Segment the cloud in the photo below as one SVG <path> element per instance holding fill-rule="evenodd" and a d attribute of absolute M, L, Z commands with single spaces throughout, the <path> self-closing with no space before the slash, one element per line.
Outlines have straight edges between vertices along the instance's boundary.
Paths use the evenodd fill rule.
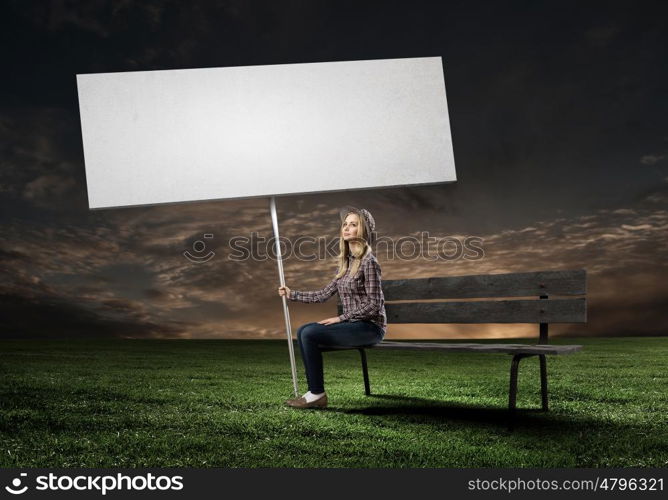
<path fill-rule="evenodd" d="M 229 328 L 226 324 L 251 317 L 257 312 L 257 300 L 272 295 L 273 290 L 258 290 L 251 283 L 263 274 L 275 275 L 274 260 L 234 262 L 225 258 L 227 241 L 232 237 L 258 231 L 266 235 L 269 228 L 267 208 L 258 209 L 256 201 L 240 201 L 224 207 L 217 203 L 184 205 L 177 207 L 154 207 L 113 211 L 99 215 L 96 226 L 58 225 L 43 226 L 15 221 L 3 224 L 0 254 L 8 265 L 2 269 L 1 292 L 19 297 L 37 304 L 52 302 L 66 308 L 66 303 L 85 308 L 87 315 L 69 311 L 69 316 L 88 318 L 96 325 L 101 322 L 108 326 L 99 331 L 110 332 L 109 325 L 128 326 L 136 335 L 169 335 L 186 338 L 213 334 L 227 336 Z M 207 264 L 194 264 L 181 255 L 191 242 L 205 232 L 214 234 L 213 247 L 219 255 Z M 38 321 L 31 327 L 34 315 L 26 315 L 25 331 L 34 334 L 45 323 Z M 246 323 L 247 331 L 266 336 L 268 328 Z M 52 322 L 53 336 L 63 335 L 63 329 Z M 114 336 L 128 335 L 119 329 Z"/>
<path fill-rule="evenodd" d="M 77 303 L 60 300 L 47 300 L 42 297 L 36 300 L 31 300 L 23 296 L 0 294 L 0 314 L 4 318 L 0 338 L 132 338 L 160 338 L 177 336 L 184 329 L 171 326 L 167 323 L 157 324 L 149 322 L 134 321 L 130 318 L 115 319 L 102 316 Z"/>
<path fill-rule="evenodd" d="M 4 216 L 0 219 L 1 292 L 39 306 L 23 318 L 26 333 L 57 336 L 65 333 L 49 303 L 63 310 L 64 325 L 99 325 L 104 335 L 166 336 L 175 338 L 240 336 L 283 337 L 283 311 L 275 290 L 279 279 L 274 260 L 229 261 L 229 238 L 256 232 L 268 238 L 272 236 L 267 200 L 259 199 L 88 212 L 79 123 L 74 97 L 73 72 L 266 63 L 337 55 L 326 49 L 345 12 L 320 5 L 262 8 L 241 1 L 194 8 L 149 1 L 111 4 L 94 1 L 82 6 L 59 2 L 12 8 L 22 14 L 20 28 L 27 40 L 38 35 L 54 48 L 37 45 L 17 57 L 16 82 L 36 81 L 37 70 L 63 46 L 70 46 L 69 61 L 54 61 L 47 75 L 53 87 L 35 105 L 5 109 L 0 113 L 1 189 Z M 665 184 L 640 193 L 627 207 L 596 211 L 602 196 L 615 196 L 632 185 L 647 185 L 652 168 L 634 169 L 624 162 L 658 165 L 666 154 L 641 154 L 653 147 L 623 140 L 608 148 L 618 137 L 629 137 L 628 126 L 638 116 L 656 118 L 656 99 L 640 97 L 641 83 L 651 81 L 657 59 L 648 50 L 655 45 L 658 24 L 628 45 L 621 57 L 601 58 L 600 48 L 617 44 L 628 29 L 603 17 L 594 26 L 578 25 L 568 36 L 567 45 L 556 43 L 540 21 L 523 33 L 537 50 L 529 54 L 513 45 L 493 44 L 469 30 L 473 38 L 440 38 L 433 43 L 459 44 L 481 54 L 487 63 L 461 67 L 471 83 L 451 103 L 460 182 L 444 186 L 428 186 L 279 198 L 279 219 L 283 237 L 335 237 L 338 207 L 347 203 L 371 209 L 379 225 L 379 235 L 397 239 L 429 231 L 434 248 L 451 238 L 482 237 L 484 259 L 402 260 L 379 255 L 385 278 L 440 276 L 583 267 L 590 271 L 590 324 L 565 331 L 604 334 L 643 330 L 661 332 L 666 323 L 657 311 L 665 295 L 665 210 L 668 200 Z M 391 336 L 511 336 L 535 331 L 533 326 L 390 325 Z M 331 279 L 335 264 L 332 260 L 301 261 L 291 256 L 284 262 L 287 283 L 302 290 L 320 288 Z M 291 304 L 293 326 L 333 314 L 335 299 L 326 304 Z M 216 237 L 206 244 L 217 256 L 205 265 L 188 262 L 181 254 L 206 232 Z M 355 51 L 360 39 L 381 39 L 382 31 L 370 32 L 363 17 L 357 17 L 362 38 L 349 37 L 350 50 Z M 35 89 L 17 87 L 8 87 L 23 103 L 35 98 Z M 437 18 L 414 10 L 409 21 L 421 27 Z M 582 73 L 564 72 L 561 62 L 574 60 L 584 61 Z M 617 64 L 632 69 L 623 80 L 611 77 Z M 47 311 L 50 323 L 39 322 L 39 311 Z M 597 119 L 605 119 L 607 127 L 590 126 Z M 205 55 L 218 46 L 215 62 Z M 643 51 L 649 58 L 637 58 L 633 51 Z M 505 49 L 522 56 L 508 59 Z M 308 45 L 318 52 L 299 52 Z M 611 99 L 619 104 L 610 115 Z M 64 101 L 74 109 L 55 107 Z M 488 19 L 496 24 L 496 11 Z"/>
<path fill-rule="evenodd" d="M 605 25 L 600 25 L 592 27 L 585 32 L 585 38 L 590 42 L 592 46 L 597 47 L 604 48 L 613 43 L 621 31 L 620 27 L 614 24 L 607 24 Z"/>
<path fill-rule="evenodd" d="M 29 200 L 38 201 L 43 204 L 48 204 L 48 202 L 54 200 L 58 201 L 73 188 L 76 186 L 76 180 L 57 175 L 42 175 L 26 184 L 23 191 L 23 196 Z"/>
<path fill-rule="evenodd" d="M 70 133 L 78 128 L 78 118 L 71 113 L 59 108 L 23 108 L 3 112 L 0 116 L 0 149 L 3 153 L 0 174 L 0 194 L 5 202 L 12 200 L 8 212 L 17 212 L 22 208 L 21 201 L 29 203 L 31 207 L 58 213 L 75 213 L 87 205 L 85 198 L 85 181 L 83 164 L 79 161 L 80 155 L 80 136 Z"/>
<path fill-rule="evenodd" d="M 641 157 L 640 162 L 646 165 L 653 165 L 660 162 L 666 158 L 666 156 L 662 154 L 658 155 L 651 154 L 649 155 L 645 155 Z"/>
<path fill-rule="evenodd" d="M 228 244 L 233 237 L 249 236 L 254 232 L 266 239 L 273 237 L 268 209 L 263 200 L 252 199 L 215 203 L 199 203 L 94 212 L 94 225 L 41 225 L 12 222 L 1 225 L 0 255 L 7 264 L 2 270 L 0 292 L 22 302 L 23 320 L 26 334 L 37 335 L 41 328 L 50 329 L 53 336 L 85 332 L 86 322 L 99 327 L 96 334 L 179 338 L 240 337 L 281 338 L 285 335 L 283 313 L 276 290 L 278 279 L 275 260 L 269 258 L 232 261 Z M 668 242 L 668 212 L 660 204 L 645 202 L 633 206 L 600 210 L 588 215 L 535 220 L 530 225 L 511 227 L 497 232 L 476 234 L 482 239 L 483 259 L 473 259 L 463 254 L 449 260 L 433 260 L 437 246 L 453 238 L 463 240 L 471 234 L 439 231 L 429 232 L 432 240 L 417 259 L 404 260 L 377 252 L 386 279 L 584 268 L 588 270 L 590 315 L 588 325 L 554 325 L 553 333 L 608 335 L 637 333 L 660 334 L 668 328 L 661 305 L 668 297 L 668 270 L 662 256 Z M 334 238 L 338 230 L 338 206 L 359 201 L 344 195 L 281 200 L 278 210 L 282 236 L 293 240 L 301 236 Z M 536 325 L 390 325 L 388 338 L 411 337 L 439 338 L 472 336 L 507 337 L 534 335 Z M 286 281 L 293 289 L 321 289 L 334 275 L 336 263 L 332 258 L 307 262 L 291 256 L 284 261 Z M 336 313 L 335 298 L 324 304 L 290 304 L 294 330 L 303 322 L 320 320 Z M 421 231 L 403 233 L 391 231 L 392 221 L 408 211 L 400 204 L 375 211 L 381 235 L 395 242 L 410 235 L 420 241 Z M 214 233 L 214 240 L 206 243 L 217 255 L 205 264 L 192 264 L 181 254 L 205 233 Z M 374 211 L 383 197 L 368 197 L 363 203 Z M 54 321 L 35 320 L 42 311 Z M 423 224 L 421 214 L 408 225 Z"/>

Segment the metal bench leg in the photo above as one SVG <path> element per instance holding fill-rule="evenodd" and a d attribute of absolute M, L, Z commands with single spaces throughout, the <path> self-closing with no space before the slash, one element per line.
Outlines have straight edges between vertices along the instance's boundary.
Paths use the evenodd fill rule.
<path fill-rule="evenodd" d="M 360 352 L 364 382 L 365 390 L 365 395 L 371 395 L 370 386 L 368 371 L 366 354 L 364 349 L 362 348 L 358 349 L 359 353 Z"/>
<path fill-rule="evenodd" d="M 511 364 L 509 395 L 509 422 L 508 426 L 509 430 L 513 430 L 516 413 L 517 383 L 519 363 L 522 359 L 532 355 L 524 354 L 514 354 Z"/>
<path fill-rule="evenodd" d="M 510 378 L 509 397 L 509 410 L 511 414 L 515 411 L 516 407 L 517 388 L 518 368 L 519 363 L 522 358 L 522 355 L 514 355 L 511 364 Z"/>
<path fill-rule="evenodd" d="M 545 355 L 539 355 L 540 364 L 541 386 L 542 408 L 543 411 L 548 411 L 548 398 L 547 375 L 546 359 Z"/>

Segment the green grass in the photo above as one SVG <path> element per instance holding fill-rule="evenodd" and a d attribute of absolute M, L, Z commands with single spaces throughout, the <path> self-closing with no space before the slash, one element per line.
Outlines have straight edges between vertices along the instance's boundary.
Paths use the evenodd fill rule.
<path fill-rule="evenodd" d="M 584 351 L 573 355 L 547 357 L 551 411 L 541 413 L 537 357 L 521 361 L 518 399 L 519 415 L 516 431 L 509 433 L 505 426 L 510 356 L 501 354 L 370 351 L 368 356 L 373 396 L 364 396 L 357 351 L 325 353 L 325 373 L 330 405 L 325 411 L 284 408 L 283 401 L 292 395 L 285 341 L 146 340 L 106 341 L 0 341 L 0 466 L 5 467 L 275 467 L 567 467 L 668 466 L 668 338 L 616 338 L 612 339 L 561 339 L 553 343 L 584 343 Z M 306 390 L 301 363 L 298 357 L 300 389 Z"/>

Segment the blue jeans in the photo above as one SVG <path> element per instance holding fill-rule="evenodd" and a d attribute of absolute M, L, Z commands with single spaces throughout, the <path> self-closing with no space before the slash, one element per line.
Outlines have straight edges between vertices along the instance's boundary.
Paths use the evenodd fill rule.
<path fill-rule="evenodd" d="M 324 392 L 324 378 L 322 352 L 319 347 L 336 345 L 353 347 L 370 345 L 380 342 L 384 335 L 383 330 L 373 322 L 364 320 L 358 321 L 345 321 L 329 325 L 325 325 L 314 322 L 305 324 L 298 328 L 297 335 L 305 368 L 309 391 L 316 394 Z"/>

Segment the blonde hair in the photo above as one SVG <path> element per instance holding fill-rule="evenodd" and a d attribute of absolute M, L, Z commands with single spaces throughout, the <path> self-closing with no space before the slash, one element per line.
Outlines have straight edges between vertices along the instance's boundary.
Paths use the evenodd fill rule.
<path fill-rule="evenodd" d="M 361 261 L 366 255 L 372 251 L 371 247 L 368 243 L 365 225 L 358 214 L 354 212 L 349 212 L 343 219 L 339 228 L 339 254 L 337 257 L 339 265 L 339 270 L 335 278 L 339 278 L 346 274 L 348 267 L 348 258 L 351 254 L 354 258 L 350 270 L 350 275 L 354 276 L 360 268 Z M 345 220 L 351 213 L 358 217 L 358 225 L 359 231 L 357 236 L 364 244 L 360 250 L 358 245 L 351 247 L 349 243 L 343 238 L 343 224 Z"/>

